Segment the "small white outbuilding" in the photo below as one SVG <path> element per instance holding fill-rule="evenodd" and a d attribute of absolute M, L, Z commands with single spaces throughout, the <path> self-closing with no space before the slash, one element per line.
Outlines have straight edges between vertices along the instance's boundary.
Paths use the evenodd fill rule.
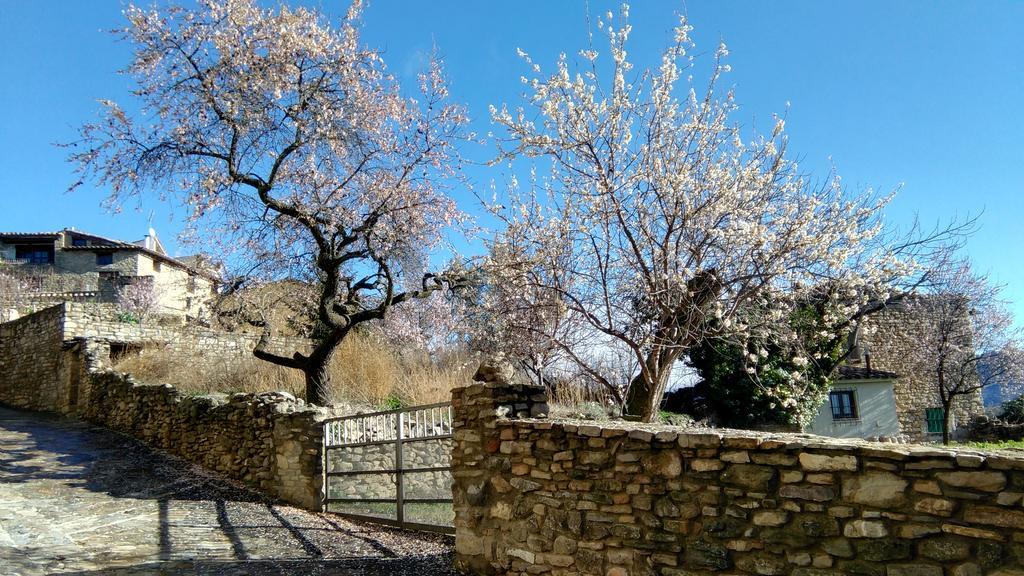
<path fill-rule="evenodd" d="M 881 440 L 898 439 L 901 434 L 894 388 L 898 375 L 891 372 L 842 365 L 839 378 L 832 387 L 827 400 L 823 402 L 815 419 L 805 431 L 813 434 L 841 438 L 863 438 Z"/>

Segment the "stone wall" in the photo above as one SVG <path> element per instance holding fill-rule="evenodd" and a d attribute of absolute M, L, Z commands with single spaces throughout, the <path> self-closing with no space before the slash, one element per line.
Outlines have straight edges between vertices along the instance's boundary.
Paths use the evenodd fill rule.
<path fill-rule="evenodd" d="M 203 377 L 204 367 L 247 357 L 255 343 L 255 336 L 221 334 L 206 330 L 115 322 L 108 307 L 65 303 L 0 326 L 0 405 L 72 415 L 122 432 L 294 504 L 316 510 L 322 507 L 322 419 L 340 415 L 330 410 L 311 407 L 285 393 L 243 394 L 195 397 L 183 395 L 169 385 L 139 384 L 127 376 L 108 371 L 112 348 L 161 346 L 188 359 L 197 379 Z M 281 339 L 276 342 L 278 351 L 290 351 L 306 342 L 296 339 Z"/>
<path fill-rule="evenodd" d="M 115 306 L 77 303 L 63 304 L 65 310 L 64 327 L 64 339 L 85 338 L 114 344 L 131 345 L 142 349 L 160 347 L 172 357 L 186 361 L 197 378 L 201 379 L 214 369 L 222 371 L 225 364 L 241 363 L 251 359 L 251 352 L 259 340 L 257 335 L 225 333 L 199 327 L 166 325 L 155 323 L 136 324 L 119 321 Z M 270 349 L 275 352 L 290 355 L 296 351 L 308 352 L 310 344 L 308 340 L 300 338 L 274 337 L 270 343 Z"/>
<path fill-rule="evenodd" d="M 975 418 L 970 424 L 969 429 L 969 435 L 973 441 L 986 442 L 1019 441 L 1024 438 L 1024 423 L 1008 422 L 999 418 L 984 415 Z"/>
<path fill-rule="evenodd" d="M 111 366 L 110 350 L 143 350 L 160 347 L 169 358 L 181 360 L 200 381 L 214 371 L 222 372 L 225 365 L 236 363 L 240 366 L 251 360 L 251 351 L 259 339 L 252 335 L 223 333 L 196 327 L 165 326 L 156 323 L 140 325 L 118 321 L 113 306 L 79 303 L 63 303 L 12 322 L 0 324 L 0 403 L 15 407 L 72 414 L 76 411 L 75 401 L 81 382 L 71 376 L 80 374 L 76 371 L 77 353 L 71 349 L 86 340 L 92 344 L 97 368 Z M 271 350 L 289 355 L 297 350 L 308 351 L 309 341 L 299 338 L 276 338 L 271 341 Z"/>
<path fill-rule="evenodd" d="M 169 385 L 138 384 L 130 376 L 109 372 L 93 372 L 87 377 L 78 411 L 79 417 L 134 437 L 273 496 L 308 509 L 319 510 L 322 504 L 322 420 L 335 415 L 331 410 L 311 407 L 285 393 L 237 394 L 227 397 L 186 397 Z"/>
<path fill-rule="evenodd" d="M 11 322 L 0 324 L 0 403 L 19 408 L 56 411 L 67 404 L 66 398 L 62 397 L 61 375 L 65 357 L 64 350 L 63 307 L 53 307 Z"/>
<path fill-rule="evenodd" d="M 913 352 L 916 339 L 929 330 L 933 330 L 936 319 L 929 314 L 927 301 L 919 298 L 913 306 L 898 304 L 869 317 L 861 344 L 870 352 L 872 369 L 896 372 L 900 377 L 893 383 L 901 434 L 914 442 L 941 441 L 941 434 L 927 434 L 926 409 L 941 407 L 933 365 L 916 360 Z M 953 434 L 962 436 L 973 417 L 985 413 L 980 391 L 954 399 L 953 409 L 955 429 Z"/>
<path fill-rule="evenodd" d="M 124 276 L 138 276 L 137 252 L 121 250 L 80 250 L 70 251 L 57 248 L 54 254 L 53 270 L 58 273 L 71 276 L 82 274 L 94 275 L 98 272 L 115 272 Z M 107 252 L 112 254 L 113 260 L 112 264 L 102 265 L 97 265 L 97 256 L 98 252 Z"/>
<path fill-rule="evenodd" d="M 480 574 L 633 575 L 699 576 L 712 574 L 817 576 L 848 574 L 871 576 L 1024 576 L 1024 457 L 829 439 L 807 435 L 719 431 L 701 432 L 627 423 L 599 427 L 593 423 L 546 420 L 543 391 L 527 386 L 511 386 L 498 381 L 458 389 L 452 394 L 456 428 L 453 458 L 457 567 Z"/>

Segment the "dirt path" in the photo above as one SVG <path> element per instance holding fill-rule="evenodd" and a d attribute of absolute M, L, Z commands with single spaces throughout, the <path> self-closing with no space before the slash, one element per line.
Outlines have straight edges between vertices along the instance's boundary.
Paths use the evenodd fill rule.
<path fill-rule="evenodd" d="M 411 575 L 454 574 L 450 570 L 451 544 L 448 538 L 372 527 L 269 502 L 175 458 L 156 452 L 126 437 L 95 427 L 37 414 L 0 408 L 0 575 L 15 576 L 50 574 L 99 574 L 121 576 L 141 574 L 234 574 Z"/>

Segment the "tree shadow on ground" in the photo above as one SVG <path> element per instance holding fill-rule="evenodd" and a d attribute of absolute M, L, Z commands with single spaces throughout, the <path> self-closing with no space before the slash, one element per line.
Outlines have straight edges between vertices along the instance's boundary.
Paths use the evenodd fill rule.
<path fill-rule="evenodd" d="M 227 499 L 236 501 L 263 502 L 266 498 L 240 486 L 217 477 L 181 459 L 151 448 L 139 441 L 119 433 L 57 416 L 0 408 L 0 428 L 19 437 L 0 444 L 0 483 L 22 483 L 43 480 L 64 480 L 70 486 L 107 494 L 116 498 L 199 500 Z"/>
<path fill-rule="evenodd" d="M 0 408 L 0 485 L 58 482 L 70 488 L 100 493 L 113 498 L 152 501 L 157 509 L 154 534 L 143 535 L 159 550 L 151 563 L 70 573 L 123 575 L 160 573 L 257 574 L 448 574 L 452 560 L 447 552 L 412 558 L 409 554 L 450 549 L 449 540 L 432 534 L 417 534 L 308 513 L 279 504 L 240 485 L 222 479 L 183 460 L 151 448 L 127 436 L 64 418 Z M 198 534 L 225 541 L 224 558 L 204 560 L 184 560 L 203 547 Z M 280 550 L 273 560 L 266 560 L 269 550 Z M 408 568 L 408 562 L 418 563 L 419 568 Z M 84 557 L 80 566 L 91 566 Z"/>
<path fill-rule="evenodd" d="M 447 554 L 432 555 L 394 559 L 364 559 L 273 561 L 256 560 L 248 561 L 185 561 L 155 562 L 122 567 L 110 567 L 92 571 L 60 572 L 65 576 L 137 576 L 157 574 L 196 574 L 206 576 L 279 576 L 308 575 L 331 576 L 453 576 L 459 574 L 451 568 L 451 556 Z"/>
<path fill-rule="evenodd" d="M 6 438 L 0 445 L 0 481 L 7 483 L 27 482 L 39 479 L 70 480 L 81 478 L 81 468 L 89 464 L 92 459 L 91 455 L 65 449 L 69 436 L 74 436 L 77 427 L 65 419 L 53 415 L 18 411 L 0 407 L 0 427 L 21 437 L 16 439 Z M 55 454 L 57 467 L 53 462 Z"/>

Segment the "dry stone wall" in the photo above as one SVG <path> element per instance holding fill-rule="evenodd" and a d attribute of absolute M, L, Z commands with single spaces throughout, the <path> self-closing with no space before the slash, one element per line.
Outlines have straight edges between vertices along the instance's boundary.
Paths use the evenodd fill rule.
<path fill-rule="evenodd" d="M 54 307 L 26 317 L 0 325 L 0 403 L 15 407 L 36 410 L 55 410 L 68 402 L 62 395 L 61 376 L 64 366 L 63 310 L 59 307 Z"/>
<path fill-rule="evenodd" d="M 330 410 L 311 407 L 285 393 L 237 394 L 230 396 L 184 396 L 170 385 L 139 384 L 129 376 L 112 372 L 90 373 L 87 382 L 87 391 L 77 413 L 81 418 L 127 434 L 233 479 L 243 482 L 265 493 L 303 507 L 316 510 L 322 506 L 322 419 L 336 415 Z"/>
<path fill-rule="evenodd" d="M 171 326 L 154 323 L 138 324 L 122 322 L 116 318 L 116 309 L 109 305 L 70 303 L 64 305 L 64 338 L 84 338 L 114 344 L 130 345 L 139 348 L 160 348 L 172 359 L 180 359 L 187 362 L 197 379 L 204 378 L 213 371 L 223 372 L 225 364 L 242 366 L 244 362 L 251 361 L 251 353 L 258 341 L 258 336 L 246 334 L 231 334 L 198 327 Z M 309 352 L 309 340 L 298 338 L 275 337 L 270 342 L 271 351 L 291 356 L 296 351 Z"/>
<path fill-rule="evenodd" d="M 127 434 L 296 505 L 316 510 L 322 507 L 323 480 L 322 445 L 322 419 L 340 415 L 330 410 L 311 407 L 285 393 L 185 396 L 169 385 L 139 384 L 129 376 L 108 371 L 112 346 L 164 346 L 189 359 L 197 378 L 203 378 L 203 366 L 213 362 L 229 362 L 249 352 L 256 341 L 251 337 L 220 334 L 209 331 L 119 323 L 111 319 L 112 313 L 108 307 L 65 303 L 0 326 L 0 404 L 27 409 L 73 415 Z M 278 340 L 279 351 L 304 344 L 301 340 Z"/>
<path fill-rule="evenodd" d="M 73 415 L 132 436 L 278 498 L 315 511 L 322 508 L 325 489 L 323 469 L 323 420 L 344 415 L 333 410 L 311 407 L 285 393 L 186 396 L 169 385 L 138 383 L 131 376 L 110 371 L 112 351 L 129 347 L 145 349 L 158 346 L 186 360 L 197 380 L 204 378 L 204 367 L 249 358 L 256 337 L 157 325 L 140 325 L 117 322 L 112 307 L 65 303 L 0 326 L 0 405 Z M 395 469 L 393 444 L 332 451 L 331 470 Z M 395 498 L 394 474 L 336 477 L 331 485 L 332 497 Z M 404 442 L 404 468 L 432 468 L 449 462 L 452 442 L 448 437 Z M 405 495 L 410 498 L 450 498 L 451 476 L 446 470 L 405 474 Z M 309 345 L 303 339 L 278 339 L 271 346 L 285 354 Z"/>
<path fill-rule="evenodd" d="M 456 430 L 453 457 L 457 567 L 478 574 L 633 575 L 697 576 L 710 574 L 817 576 L 840 574 L 877 576 L 1024 576 L 1024 457 L 828 439 L 814 436 L 713 431 L 701 432 L 623 423 L 608 426 L 537 418 L 546 412 L 542 390 L 495 381 L 455 390 L 453 397 Z"/>
<path fill-rule="evenodd" d="M 257 341 L 256 336 L 221 333 L 205 329 L 118 322 L 112 306 L 78 303 L 64 303 L 11 322 L 0 324 L 0 403 L 20 408 L 73 414 L 77 408 L 76 402 L 81 395 L 82 372 L 80 355 L 76 347 L 87 341 L 92 347 L 90 354 L 93 369 L 111 366 L 110 351 L 118 347 L 139 350 L 160 347 L 170 358 L 180 358 L 197 379 L 202 379 L 215 370 L 223 371 L 224 365 L 239 364 L 251 360 L 251 352 Z M 308 351 L 309 341 L 298 338 L 275 338 L 270 342 L 273 351 L 290 355 L 297 350 Z"/>

